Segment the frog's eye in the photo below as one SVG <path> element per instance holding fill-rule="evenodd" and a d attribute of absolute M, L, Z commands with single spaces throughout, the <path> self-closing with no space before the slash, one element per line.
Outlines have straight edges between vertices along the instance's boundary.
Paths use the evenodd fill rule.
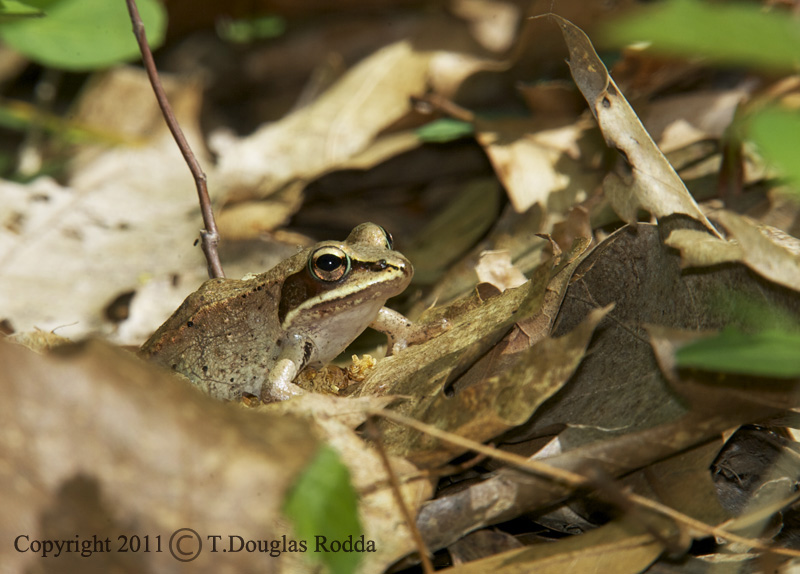
<path fill-rule="evenodd" d="M 393 248 L 393 238 L 390 232 L 387 231 L 384 227 L 380 226 L 378 226 L 384 234 L 388 249 L 392 250 Z"/>
<path fill-rule="evenodd" d="M 334 282 L 340 280 L 349 273 L 351 265 L 349 256 L 339 248 L 331 246 L 326 246 L 318 249 L 313 252 L 309 258 L 308 267 L 309 271 L 313 277 L 321 281 L 328 282 Z"/>

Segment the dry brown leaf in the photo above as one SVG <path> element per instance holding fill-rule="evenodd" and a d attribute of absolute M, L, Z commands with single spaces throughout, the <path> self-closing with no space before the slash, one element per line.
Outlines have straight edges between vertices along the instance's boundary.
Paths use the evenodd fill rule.
<path fill-rule="evenodd" d="M 762 276 L 770 280 L 794 290 L 800 289 L 800 240 L 790 236 L 776 229 L 765 226 L 757 226 L 750 220 L 729 211 L 722 211 L 717 216 L 721 223 L 737 242 L 742 246 L 744 263 Z"/>
<path fill-rule="evenodd" d="M 710 266 L 722 263 L 741 261 L 743 255 L 741 246 L 736 242 L 717 238 L 704 231 L 689 229 L 675 229 L 665 241 L 666 245 L 678 249 L 681 253 L 681 266 L 686 267 Z"/>
<path fill-rule="evenodd" d="M 709 469 L 717 456 L 723 444 L 722 436 L 716 439 L 648 466 L 631 477 L 625 478 L 625 485 L 634 488 L 636 492 L 658 501 L 673 509 L 709 524 L 719 524 L 731 516 L 721 506 Z M 705 533 L 692 533 L 702 537 Z"/>
<path fill-rule="evenodd" d="M 551 464 L 583 473 L 598 470 L 615 477 L 706 440 L 730 427 L 762 418 L 767 412 L 793 404 L 782 394 L 732 403 L 726 394 L 716 402 L 703 401 L 707 408 L 687 414 L 687 407 L 665 379 L 651 349 L 647 324 L 683 325 L 687 328 L 716 328 L 738 321 L 734 311 L 725 307 L 728 290 L 771 303 L 790 316 L 800 316 L 800 302 L 781 288 L 753 277 L 743 266 L 727 267 L 705 274 L 682 274 L 678 255 L 662 245 L 660 235 L 670 232 L 652 225 L 641 225 L 624 228 L 596 247 L 577 267 L 553 331 L 554 335 L 568 333 L 592 310 L 614 302 L 615 308 L 597 328 L 591 348 L 569 383 L 538 410 L 529 422 L 504 435 L 512 443 L 571 424 L 576 426 L 559 435 L 560 448 L 567 451 L 547 459 Z M 506 468 L 496 476 L 461 492 L 426 503 L 418 521 L 426 539 L 433 548 L 444 546 L 470 530 L 512 519 L 522 513 L 548 506 L 570 494 L 568 488 Z M 597 429 L 609 429 L 598 435 Z"/>
<path fill-rule="evenodd" d="M 570 53 L 570 70 L 576 83 L 586 99 L 609 145 L 620 151 L 628 162 L 632 172 L 629 177 L 622 177 L 610 172 L 604 183 L 604 189 L 616 212 L 627 222 L 637 221 L 637 211 L 640 206 L 660 219 L 676 213 L 685 214 L 699 221 L 714 234 L 718 233 L 702 212 L 672 167 L 655 144 L 609 74 L 585 33 L 570 22 L 556 15 L 549 15 L 559 24 Z"/>
<path fill-rule="evenodd" d="M 467 535 L 448 547 L 447 550 L 455 566 L 504 552 L 508 550 L 522 548 L 523 544 L 512 535 L 495 529 L 483 529 L 471 533 Z"/>
<path fill-rule="evenodd" d="M 597 246 L 575 271 L 576 279 L 568 290 L 553 331 L 554 336 L 570 332 L 582 319 L 587 311 L 615 303 L 615 308 L 599 328 L 589 354 L 569 384 L 540 410 L 525 430 L 531 437 L 554 425 L 571 424 L 633 430 L 672 420 L 685 412 L 685 408 L 668 386 L 652 354 L 647 328 L 650 324 L 689 329 L 718 329 L 727 324 L 737 325 L 741 322 L 733 294 L 775 306 L 788 316 L 800 317 L 800 302 L 782 289 L 765 281 L 756 280 L 743 266 L 724 267 L 702 274 L 682 273 L 679 255 L 661 243 L 663 236 L 683 224 L 677 221 L 657 226 L 642 224 L 621 229 Z"/>
<path fill-rule="evenodd" d="M 757 420 L 772 411 L 759 405 L 746 409 L 723 409 L 709 416 L 704 413 L 693 413 L 669 423 L 644 430 L 620 435 L 610 431 L 600 432 L 601 439 L 549 456 L 549 451 L 533 457 L 540 462 L 585 476 L 602 476 L 617 477 L 646 466 L 718 435 L 723 431 L 747 420 Z M 548 508 L 574 494 L 574 489 L 556 481 L 511 468 L 503 468 L 488 479 L 457 492 L 440 497 L 424 504 L 417 520 L 418 526 L 428 546 L 434 549 L 446 546 L 470 531 L 510 520 L 524 514 Z"/>
<path fill-rule="evenodd" d="M 300 209 L 303 199 L 303 184 L 296 182 L 288 185 L 279 192 L 264 200 L 239 202 L 228 207 L 221 212 L 217 218 L 217 223 L 220 235 L 227 241 L 240 241 L 258 238 L 286 224 L 294 213 Z"/>
<path fill-rule="evenodd" d="M 537 202 L 555 209 L 549 197 L 557 192 L 566 192 L 569 197 L 561 200 L 570 205 L 585 198 L 592 189 L 591 179 L 587 179 L 585 168 L 580 167 L 580 154 L 577 141 L 583 134 L 585 127 L 578 123 L 555 128 L 544 128 L 537 122 L 516 119 L 499 121 L 477 120 L 476 124 L 477 140 L 484 147 L 517 212 L 524 212 Z M 565 164 L 573 168 L 568 170 Z"/>
<path fill-rule="evenodd" d="M 119 570 L 157 572 L 173 572 L 176 562 L 167 547 L 171 534 L 179 528 L 192 528 L 202 536 L 205 549 L 210 535 L 239 535 L 246 539 L 262 540 L 293 536 L 287 526 L 278 524 L 285 494 L 319 447 L 307 424 L 294 417 L 251 412 L 207 398 L 171 375 L 147 365 L 129 353 L 95 342 L 46 357 L 0 341 L 0 387 L 4 400 L 0 402 L 0 449 L 5 464 L 0 474 L 0 503 L 5 510 L 0 521 L 0 535 L 10 541 L 23 534 L 32 540 L 108 536 L 114 549 L 120 547 L 118 536 L 149 535 L 151 544 L 161 535 L 163 552 L 137 553 L 108 552 L 92 555 L 94 567 L 106 571 Z M 220 568 L 263 569 L 264 557 L 258 553 L 204 553 L 191 566 L 197 572 L 218 572 Z M 35 553 L 19 553 L 9 543 L 0 548 L 0 560 L 9 571 L 26 572 L 42 559 Z M 65 570 L 81 570 L 87 561 L 78 554 L 61 555 L 59 565 Z M 273 559 L 282 565 L 286 557 Z"/>
<path fill-rule="evenodd" d="M 663 544 L 640 524 L 633 524 L 629 521 L 616 521 L 579 536 L 572 536 L 550 544 L 540 544 L 521 549 L 508 551 L 494 556 L 448 569 L 444 571 L 453 574 L 481 574 L 487 572 L 502 574 L 522 574 L 532 572 L 539 574 L 561 574 L 565 572 L 592 572 L 598 574 L 634 574 L 644 571 L 663 551 Z M 672 529 L 666 524 L 662 524 L 660 530 L 662 535 L 669 535 Z"/>
<path fill-rule="evenodd" d="M 473 300 L 458 303 L 440 312 L 449 318 L 450 329 L 425 343 L 408 348 L 400 354 L 381 361 L 357 392 L 359 396 L 393 394 L 412 398 L 398 404 L 395 409 L 419 419 L 478 440 L 487 440 L 529 418 L 532 411 L 562 385 L 580 360 L 595 324 L 603 317 L 603 311 L 597 313 L 567 337 L 557 340 L 543 339 L 546 329 L 533 338 L 514 330 L 500 345 L 496 345 L 515 322 L 524 322 L 541 315 L 545 291 L 552 282 L 553 291 L 563 294 L 568 278 L 586 246 L 584 242 L 564 258 L 568 261 L 552 281 L 550 264 L 543 264 L 527 283 L 481 302 Z M 393 425 L 384 425 L 385 443 L 392 453 L 400 454 L 421 465 L 432 466 L 446 462 L 461 451 L 442 446 L 415 431 Z M 554 313 L 548 309 L 552 321 Z"/>
<path fill-rule="evenodd" d="M 572 332 L 557 339 L 545 338 L 525 351 L 519 352 L 487 373 L 483 373 L 483 364 L 478 367 L 486 378 L 481 382 L 459 390 L 450 398 L 442 390 L 431 396 L 420 399 L 410 412 L 414 418 L 459 435 L 481 442 L 491 439 L 529 419 L 539 406 L 552 396 L 564 385 L 580 362 L 596 325 L 602 320 L 608 310 L 598 310 Z M 387 437 L 394 451 L 421 465 L 428 467 L 444 463 L 462 453 L 462 449 L 439 445 L 423 435 L 398 429 Z"/>
<path fill-rule="evenodd" d="M 385 570 L 393 563 L 415 550 L 415 544 L 397 506 L 389 485 L 387 474 L 379 455 L 353 431 L 356 427 L 364 422 L 366 410 L 382 408 L 396 399 L 392 397 L 364 397 L 356 399 L 307 394 L 290 400 L 261 407 L 266 412 L 278 412 L 307 417 L 309 423 L 323 440 L 337 450 L 343 463 L 348 466 L 353 486 L 359 494 L 359 511 L 366 537 L 376 542 L 376 553 L 366 553 L 360 567 L 362 572 L 380 572 Z M 406 504 L 414 515 L 422 502 L 431 498 L 433 488 L 429 479 L 421 476 L 416 467 L 405 459 L 391 456 L 391 465 L 402 486 L 401 490 Z"/>
<path fill-rule="evenodd" d="M 465 256 L 450 266 L 439 280 L 430 290 L 412 309 L 409 316 L 418 317 L 424 310 L 436 305 L 446 305 L 461 296 L 466 296 L 475 288 L 476 282 L 475 267 L 482 252 L 488 250 L 509 250 L 512 260 L 525 273 L 530 273 L 548 258 L 543 249 L 549 243 L 538 235 L 543 232 L 545 216 L 544 211 L 540 206 L 535 206 L 526 212 L 521 214 L 510 208 L 505 209 L 486 237 L 472 248 Z M 409 255 L 415 263 L 416 259 Z"/>
<path fill-rule="evenodd" d="M 463 51 L 465 33 L 461 26 L 447 25 L 439 21 L 425 34 L 434 34 L 430 49 L 418 46 L 418 42 L 407 39 L 395 42 L 375 52 L 350 70 L 328 90 L 311 103 L 275 123 L 267 125 L 246 138 L 216 137 L 209 142 L 219 156 L 218 185 L 223 189 L 227 199 L 235 201 L 268 196 L 294 180 L 307 181 L 348 161 L 368 148 L 378 134 L 411 112 L 409 97 L 427 92 L 429 84 L 445 94 L 451 94 L 466 77 L 479 70 L 495 67 L 495 63 Z"/>

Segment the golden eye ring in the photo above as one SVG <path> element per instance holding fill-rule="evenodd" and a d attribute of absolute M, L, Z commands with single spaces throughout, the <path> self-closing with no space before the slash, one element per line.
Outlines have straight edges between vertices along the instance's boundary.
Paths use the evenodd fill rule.
<path fill-rule="evenodd" d="M 317 280 L 324 282 L 336 282 L 341 280 L 350 272 L 351 266 L 351 262 L 350 258 L 344 251 L 337 247 L 329 246 L 324 246 L 314 251 L 310 256 L 308 262 L 308 269 L 310 274 Z"/>
<path fill-rule="evenodd" d="M 384 235 L 386 240 L 386 246 L 387 246 L 389 250 L 393 250 L 393 238 L 390 232 L 389 232 L 382 226 L 378 225 L 379 229 L 380 228 Z"/>

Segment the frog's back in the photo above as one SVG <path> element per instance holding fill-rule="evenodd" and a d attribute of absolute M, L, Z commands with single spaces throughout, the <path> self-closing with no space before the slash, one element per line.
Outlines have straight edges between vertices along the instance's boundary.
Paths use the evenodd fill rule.
<path fill-rule="evenodd" d="M 235 368 L 230 367 L 241 363 L 231 359 L 236 354 L 253 357 L 265 356 L 270 344 L 256 336 L 256 327 L 268 322 L 276 303 L 275 286 L 261 277 L 248 280 L 216 279 L 207 281 L 186 299 L 170 318 L 142 345 L 138 354 L 156 363 L 181 373 L 199 387 L 215 396 L 234 399 L 241 395 L 240 391 L 259 386 L 264 375 L 264 365 L 255 366 L 244 364 Z M 241 300 L 237 306 L 229 304 L 235 299 Z"/>

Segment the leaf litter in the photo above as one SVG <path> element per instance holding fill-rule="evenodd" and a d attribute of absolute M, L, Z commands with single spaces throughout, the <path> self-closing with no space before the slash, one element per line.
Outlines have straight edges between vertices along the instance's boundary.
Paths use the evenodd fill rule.
<path fill-rule="evenodd" d="M 320 213 L 331 229 L 346 228 L 364 212 L 392 231 L 421 272 L 403 304 L 417 321 L 450 326 L 428 341 L 377 361 L 363 382 L 341 387 L 345 398 L 312 393 L 285 403 L 254 408 L 220 404 L 113 347 L 93 341 L 39 356 L 10 341 L 2 342 L 3 451 L 6 518 L 0 524 L 9 539 L 24 530 L 55 538 L 107 526 L 162 532 L 190 523 L 195 529 L 262 539 L 292 533 L 280 510 L 288 490 L 324 442 L 335 449 L 349 468 L 365 533 L 379 548 L 358 566 L 364 573 L 409 567 L 418 550 L 389 485 L 386 470 L 360 427 L 369 414 L 387 410 L 437 428 L 441 435 L 378 417 L 382 441 L 427 549 L 453 558 L 452 570 L 645 572 L 668 562 L 683 570 L 724 558 L 751 566 L 788 558 L 764 552 L 764 541 L 791 550 L 796 519 L 797 447 L 789 428 L 797 428 L 797 380 L 678 367 L 675 358 L 680 346 L 729 328 L 754 331 L 743 302 L 768 308 L 787 325 L 800 324 L 798 250 L 787 201 L 775 218 L 780 194 L 758 191 L 770 181 L 753 176 L 743 181 L 757 208 L 698 202 L 652 140 L 580 28 L 554 16 L 569 51 L 569 71 L 597 123 L 566 105 L 548 126 L 526 118 L 527 110 L 501 120 L 475 115 L 475 140 L 423 144 L 412 129 L 430 119 L 408 101 L 431 93 L 467 108 L 519 106 L 517 95 L 476 89 L 525 72 L 516 56 L 502 60 L 495 52 L 514 43 L 514 11 L 501 12 L 504 24 L 493 30 L 482 23 L 481 1 L 454 10 L 465 20 L 432 18 L 393 41 L 373 37 L 365 58 L 292 112 L 243 136 L 220 134 L 207 140 L 218 157 L 204 160 L 229 241 L 223 254 L 231 276 L 264 269 L 309 240 L 302 233 Z M 79 146 L 61 183 L 42 177 L 26 185 L 4 182 L 2 316 L 20 331 L 63 329 L 68 337 L 102 336 L 127 345 L 141 342 L 201 280 L 204 264 L 191 243 L 200 224 L 190 179 L 146 96 L 141 75 L 124 68 L 97 76 L 76 107 L 79 120 L 119 134 L 124 146 Z M 684 120 L 695 128 L 658 139 L 676 154 L 722 138 L 735 101 L 750 91 L 698 92 Z M 548 465 L 556 475 L 532 473 L 518 463 L 473 459 L 475 447 L 449 442 L 446 432 Z M 362 208 L 347 187 L 324 199 L 320 192 L 350 174 L 395 185 Z M 183 128 L 200 143 L 198 84 L 176 79 Z M 410 175 L 409 168 L 430 153 L 452 158 L 478 150 L 490 159 L 447 172 L 448 159 L 432 169 Z M 243 553 L 197 561 L 199 570 L 263 568 L 263 556 Z M 104 566 L 166 572 L 174 563 L 159 557 L 108 556 Z M 118 295 L 133 292 L 128 317 L 111 324 L 102 312 Z M 311 571 L 301 555 L 283 554 L 273 562 L 275 571 Z M 3 562 L 18 570 L 31 567 L 32 557 L 1 550 Z M 115 93 L 141 91 L 119 116 Z M 663 126 L 682 119 L 674 108 L 656 113 Z M 581 487 L 556 479 L 558 468 L 581 477 Z M 623 158 L 612 162 L 596 130 Z M 414 215 L 414 204 L 439 212 Z M 492 264 L 483 252 L 502 252 Z M 498 183 L 509 199 L 502 206 Z"/>

